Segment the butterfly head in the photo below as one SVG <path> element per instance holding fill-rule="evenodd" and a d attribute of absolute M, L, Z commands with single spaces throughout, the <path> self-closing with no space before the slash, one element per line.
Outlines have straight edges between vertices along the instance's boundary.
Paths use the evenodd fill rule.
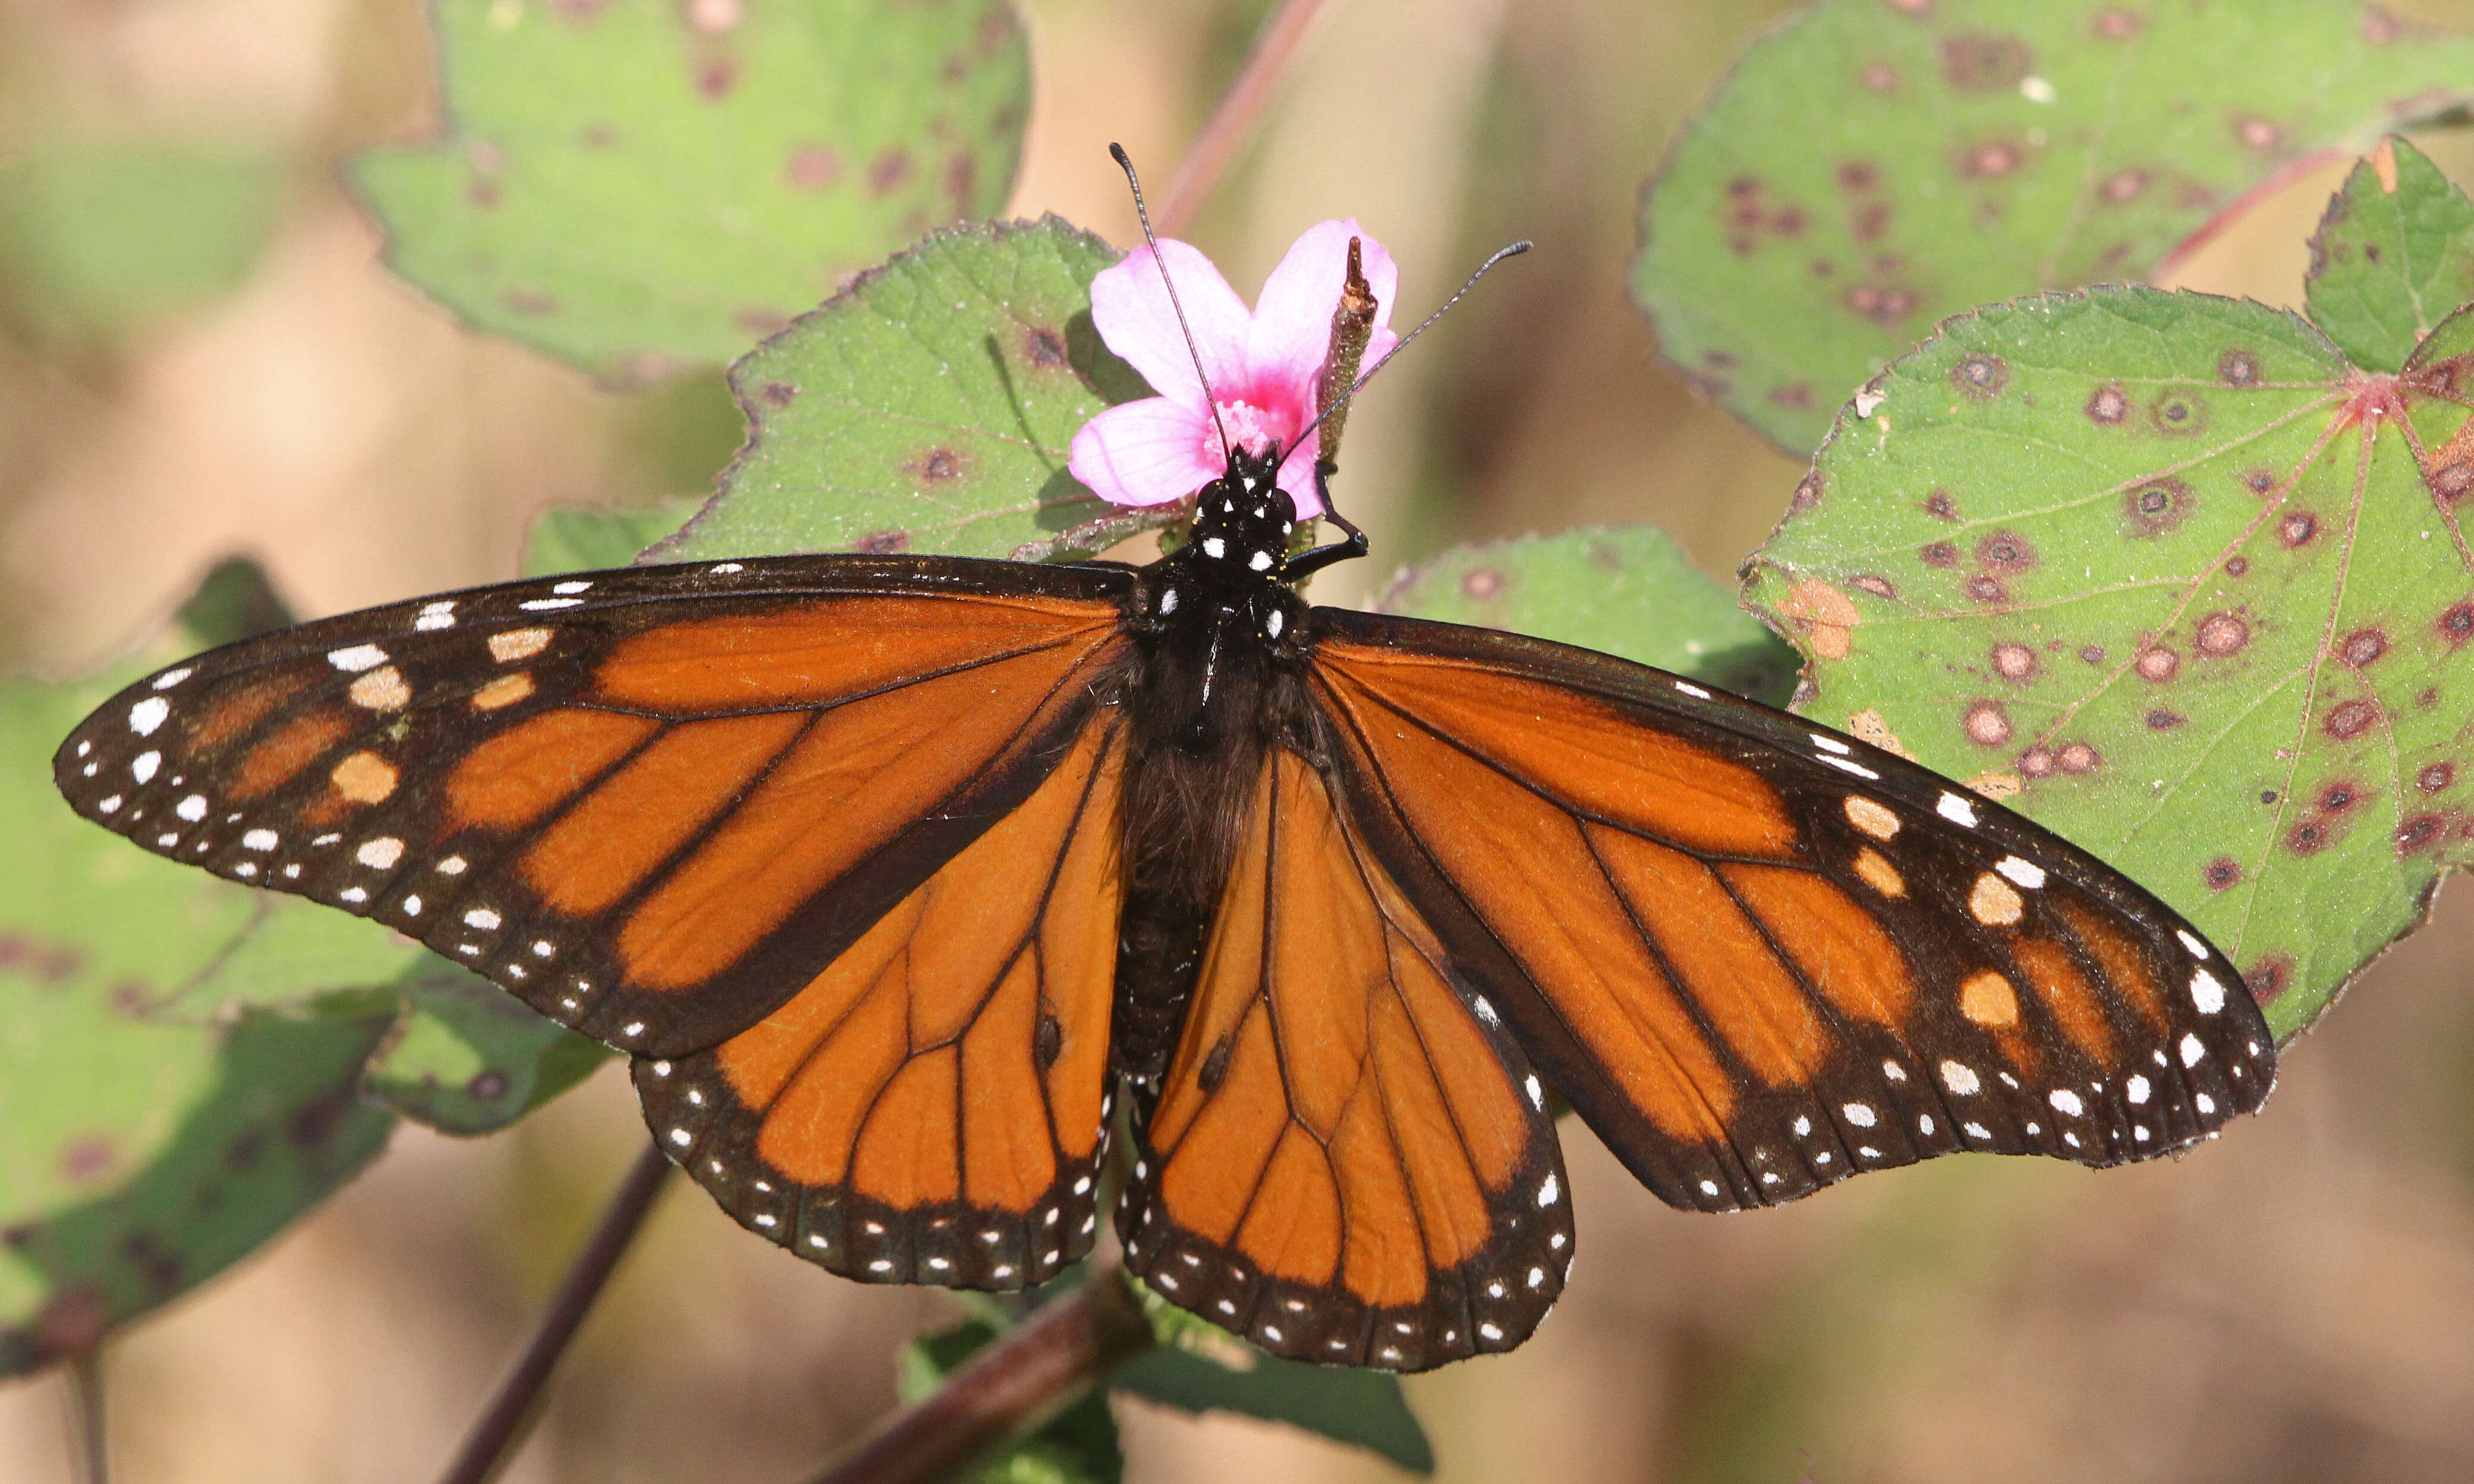
<path fill-rule="evenodd" d="M 1225 473 L 1200 490 L 1188 547 L 1195 555 L 1198 567 L 1217 577 L 1275 580 L 1283 565 L 1297 521 L 1293 498 L 1275 483 L 1281 450 L 1276 447 L 1258 450 L 1240 445 L 1230 453 Z"/>

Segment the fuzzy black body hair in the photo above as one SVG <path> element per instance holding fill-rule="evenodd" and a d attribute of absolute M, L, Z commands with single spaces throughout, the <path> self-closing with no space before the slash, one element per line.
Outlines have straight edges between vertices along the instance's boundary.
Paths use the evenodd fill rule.
<path fill-rule="evenodd" d="M 1120 830 L 1128 876 L 1116 977 L 1112 1061 L 1147 1103 L 1174 1052 L 1200 970 L 1212 920 L 1230 874 L 1270 749 L 1283 744 L 1312 754 L 1310 709 L 1304 688 L 1306 606 L 1282 576 L 1295 516 L 1293 501 L 1275 486 L 1270 459 L 1239 450 L 1225 473 L 1199 492 L 1195 520 L 1181 548 L 1142 570 L 1143 603 L 1122 692 L 1128 734 Z"/>

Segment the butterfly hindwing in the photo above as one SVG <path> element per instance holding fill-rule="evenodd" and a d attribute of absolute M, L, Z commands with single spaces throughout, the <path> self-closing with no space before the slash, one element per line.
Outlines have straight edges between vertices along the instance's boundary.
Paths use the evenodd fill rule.
<path fill-rule="evenodd" d="M 835 1271 L 863 1281 L 1011 1290 L 1042 1282 L 1088 1252 L 1095 1232 L 1096 1182 L 1110 1102 L 1105 1087 L 1111 991 L 1123 885 L 1117 822 L 1123 749 L 1113 710 L 1100 711 L 1031 799 L 978 837 L 765 1019 L 715 1047 L 682 1059 L 638 1059 L 634 1076 L 654 1138 L 745 1226 Z"/>
<path fill-rule="evenodd" d="M 1542 1087 L 1509 1038 L 1454 982 L 1440 945 L 1346 826 L 1322 778 L 1298 753 L 1275 747 L 1263 772 L 1178 1045 L 1141 1137 L 1139 1161 L 1118 1217 L 1128 1266 L 1163 1296 L 1281 1356 L 1411 1371 L 1519 1344 L 1560 1294 L 1572 1254 L 1569 1203 Z"/>
<path fill-rule="evenodd" d="M 640 568 L 490 587 L 337 617 L 216 650 L 140 681 L 85 723 L 55 757 L 58 781 L 80 812 L 164 855 L 380 920 L 496 980 L 550 1017 L 643 1054 L 682 1053 L 711 1045 L 759 1020 L 1050 774 L 1095 706 L 1091 682 L 1121 654 L 1126 572 L 922 558 L 820 557 Z"/>
<path fill-rule="evenodd" d="M 1855 1173 L 1964 1149 L 2048 1154 L 2101 1166 L 2187 1145 L 2263 1101 L 2274 1077 L 2272 1040 L 2224 958 L 2153 897 L 2046 830 L 1894 755 L 1655 670 L 1550 643 L 1437 624 L 1317 609 L 1313 679 L 1353 822 L 1469 980 L 1495 1001 L 1530 1055 L 1625 1163 L 1671 1205 L 1710 1210 L 1776 1204 Z"/>

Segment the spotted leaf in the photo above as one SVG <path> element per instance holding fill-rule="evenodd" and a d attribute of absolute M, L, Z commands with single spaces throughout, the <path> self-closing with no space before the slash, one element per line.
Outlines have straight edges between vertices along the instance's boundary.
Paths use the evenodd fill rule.
<path fill-rule="evenodd" d="M 2420 921 L 2440 869 L 2474 858 L 2474 755 L 2465 745 L 2474 704 L 2474 554 L 2462 515 L 2474 486 L 2474 314 L 2445 321 L 2397 373 L 2365 373 L 2306 321 L 2253 303 L 2131 287 L 2039 297 L 1963 315 L 1876 380 L 1845 411 L 1780 530 L 1747 571 L 1747 598 L 1808 658 L 1807 711 L 1902 750 L 2052 826 L 2154 890 L 2230 953 L 2281 1036 L 2309 1023 L 2371 955 Z"/>
<path fill-rule="evenodd" d="M 2308 297 L 2310 318 L 2363 370 L 2379 371 L 2400 369 L 2420 340 L 2459 304 L 2474 299 L 2474 204 L 2425 156 L 2402 139 L 2391 137 L 2355 167 L 2342 189 L 2335 195 L 2312 243 Z"/>
<path fill-rule="evenodd" d="M 1087 555 L 1178 517 L 1178 506 L 1126 511 L 1105 504 L 1073 479 L 1065 465 L 1073 433 L 1104 406 L 1150 395 L 1140 377 L 1101 345 L 1089 318 L 1089 282 L 1119 254 L 1103 241 L 1053 219 L 947 232 L 895 257 L 733 367 L 732 381 L 749 422 L 748 444 L 715 496 L 676 538 L 654 548 L 655 561 L 817 551 L 917 552 L 1036 560 Z"/>
<path fill-rule="evenodd" d="M 934 227 L 994 214 L 1011 190 L 1028 102 L 1028 49 L 1007 0 L 889 8 L 861 0 L 798 0 L 775 5 L 681 5 L 656 0 L 576 6 L 504 0 L 445 0 L 434 8 L 450 126 L 438 143 L 364 155 L 354 178 L 388 230 L 390 265 L 478 327 L 520 340 L 614 380 L 636 381 L 729 360 L 831 294 L 842 279 Z"/>
<path fill-rule="evenodd" d="M 1841 399 L 1949 313 L 2032 291 L 2154 275 L 2242 209 L 2262 186 L 2369 144 L 2382 130 L 2439 116 L 2474 97 L 2474 38 L 2425 33 L 2376 9 L 2343 0 L 2261 0 L 2239 8 L 2018 0 L 1825 0 L 1748 52 L 1734 76 L 1692 123 L 1644 200 L 1633 292 L 1657 323 L 1664 354 L 1710 396 L 1798 454 L 1817 443 Z"/>
<path fill-rule="evenodd" d="M 1731 594 L 1697 569 L 1663 531 L 1644 525 L 1598 527 L 1451 549 L 1399 576 L 1377 603 L 1379 610 L 1525 634 L 1581 646 L 1687 675 L 1772 705 L 1783 705 L 1793 687 L 1796 657 L 1734 603 Z"/>

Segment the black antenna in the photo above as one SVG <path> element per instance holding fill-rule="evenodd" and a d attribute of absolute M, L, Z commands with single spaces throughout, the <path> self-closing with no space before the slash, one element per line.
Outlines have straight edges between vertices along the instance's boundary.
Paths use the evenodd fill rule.
<path fill-rule="evenodd" d="M 1171 276 L 1159 252 L 1157 241 L 1152 232 L 1138 178 L 1128 156 L 1119 143 L 1111 142 L 1109 151 L 1128 178 L 1146 242 L 1151 248 L 1195 366 L 1223 447 L 1224 459 L 1234 456 L 1211 389 Z"/>
<path fill-rule="evenodd" d="M 1535 245 L 1524 238 L 1498 250 L 1475 270 L 1463 286 L 1353 381 L 1346 390 L 1301 430 L 1282 453 L 1282 463 L 1288 453 L 1301 446 L 1322 422 L 1346 405 L 1383 367 L 1469 292 L 1483 275 L 1504 259 L 1524 253 Z"/>

